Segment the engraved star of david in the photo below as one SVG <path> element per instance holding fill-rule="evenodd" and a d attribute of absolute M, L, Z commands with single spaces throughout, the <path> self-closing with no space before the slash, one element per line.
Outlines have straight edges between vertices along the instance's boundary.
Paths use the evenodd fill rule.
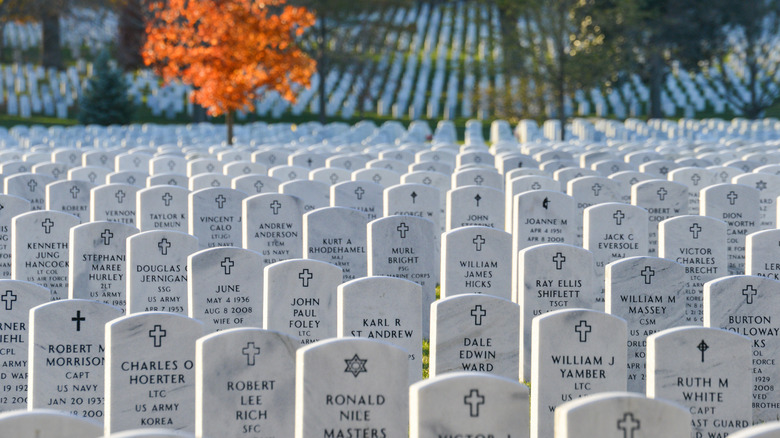
<path fill-rule="evenodd" d="M 347 366 L 344 372 L 351 372 L 356 379 L 361 372 L 367 372 L 365 365 L 367 360 L 360 359 L 356 353 L 352 359 L 345 359 Z"/>

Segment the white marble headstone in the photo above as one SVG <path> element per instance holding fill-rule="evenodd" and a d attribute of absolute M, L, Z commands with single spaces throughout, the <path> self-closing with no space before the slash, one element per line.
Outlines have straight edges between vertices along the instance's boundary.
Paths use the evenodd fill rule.
<path fill-rule="evenodd" d="M 639 394 L 623 392 L 606 392 L 587 396 L 561 404 L 555 410 L 555 438 L 589 438 L 593 437 L 616 438 L 646 438 L 655 437 L 678 438 L 691 438 L 691 414 L 681 405 L 664 400 L 648 398 Z"/>
<path fill-rule="evenodd" d="M 369 221 L 382 217 L 383 213 L 383 192 L 384 188 L 382 185 L 365 181 L 347 181 L 330 186 L 330 206 L 348 207 L 363 212 L 367 217 Z"/>
<path fill-rule="evenodd" d="M 78 217 L 82 222 L 86 222 L 89 218 L 90 198 L 90 191 L 95 185 L 86 181 L 77 180 L 73 181 L 59 181 L 46 185 L 46 210 L 55 210 L 71 214 Z"/>
<path fill-rule="evenodd" d="M 182 315 L 164 312 L 145 312 L 115 319 L 105 325 L 105 376 L 106 386 L 104 431 L 108 434 L 124 430 L 146 428 L 161 428 L 190 431 L 194 431 L 195 419 L 195 342 L 203 333 L 203 323 Z"/>
<path fill-rule="evenodd" d="M 242 206 L 243 247 L 260 253 L 263 257 L 263 266 L 280 261 L 302 257 L 303 247 L 302 224 L 303 204 L 301 199 L 293 196 L 275 193 L 265 193 L 244 198 Z"/>
<path fill-rule="evenodd" d="M 114 222 L 99 221 L 86 223 L 71 228 L 69 242 L 69 275 L 68 298 L 76 298 L 94 300 L 115 306 L 124 311 L 126 306 L 127 274 L 126 239 L 139 231 L 134 227 Z"/>
<path fill-rule="evenodd" d="M 12 279 L 21 280 L 37 283 L 51 291 L 51 299 L 56 300 L 68 298 L 69 266 L 69 230 L 80 223 L 78 218 L 70 214 L 54 211 L 45 210 L 26 213 L 14 217 L 12 221 Z"/>
<path fill-rule="evenodd" d="M 191 235 L 173 231 L 156 230 L 139 233 L 127 238 L 127 303 L 126 310 L 127 314 L 152 311 L 165 312 L 174 312 L 183 314 L 187 313 L 187 257 L 198 250 L 197 239 Z"/>
<path fill-rule="evenodd" d="M 471 185 L 450 190 L 446 194 L 446 231 L 465 226 L 485 226 L 504 230 L 504 196 L 503 191 L 488 187 Z"/>
<path fill-rule="evenodd" d="M 0 412 L 27 408 L 28 382 L 28 349 L 31 344 L 29 340 L 29 313 L 30 309 L 50 301 L 50 290 L 31 282 L 4 279 L 0 281 L 0 309 L 2 333 L 0 337 L 3 345 L 4 356 L 0 363 L 0 378 L 3 382 L 0 386 Z"/>
<path fill-rule="evenodd" d="M 278 331 L 300 339 L 302 345 L 337 336 L 337 286 L 342 283 L 342 273 L 339 267 L 321 261 L 304 259 L 292 259 L 275 263 L 265 267 L 263 295 L 263 328 Z"/>
<path fill-rule="evenodd" d="M 691 325 L 701 324 L 703 317 L 703 286 L 707 281 L 727 275 L 726 230 L 726 224 L 719 220 L 704 216 L 689 215 L 676 217 L 662 221 L 659 225 L 659 257 L 673 260 L 685 266 L 686 279 L 685 292 L 686 324 Z"/>
<path fill-rule="evenodd" d="M 634 184 L 631 189 L 631 204 L 644 208 L 648 213 L 648 255 L 657 257 L 658 243 L 658 223 L 672 217 L 688 214 L 688 190 L 685 185 L 664 180 L 650 180 Z"/>
<path fill-rule="evenodd" d="M 780 341 L 776 335 L 780 334 L 780 323 L 772 321 L 777 315 L 776 310 L 780 304 L 780 282 L 766 278 L 746 275 L 723 277 L 704 283 L 704 326 L 726 330 L 752 338 L 752 394 L 753 422 L 777 421 L 780 416 L 780 394 L 774 389 L 780 380 Z"/>
<path fill-rule="evenodd" d="M 405 279 L 419 284 L 422 288 L 423 335 L 427 338 L 429 322 L 429 306 L 436 298 L 436 285 L 439 281 L 440 257 L 434 236 L 438 231 L 434 223 L 426 219 L 413 216 L 390 216 L 370 221 L 367 226 L 367 252 L 368 276 L 387 276 Z"/>
<path fill-rule="evenodd" d="M 562 244 L 543 244 L 524 249 L 519 253 L 517 269 L 520 273 L 516 289 L 511 300 L 520 305 L 521 310 L 520 323 L 521 379 L 529 380 L 531 371 L 531 330 L 533 318 L 550 311 L 575 308 L 592 308 L 596 310 L 603 310 L 603 306 L 596 301 L 600 296 L 601 285 L 596 281 L 594 257 L 591 252 L 578 247 Z"/>
<path fill-rule="evenodd" d="M 605 281 L 605 312 L 626 319 L 628 327 L 628 383 L 627 390 L 644 394 L 645 386 L 646 355 L 645 344 L 646 337 L 658 331 L 685 324 L 685 291 L 686 275 L 684 266 L 671 260 L 652 257 L 633 257 L 614 261 L 606 266 Z"/>
<path fill-rule="evenodd" d="M 188 233 L 188 202 L 189 190 L 182 187 L 167 185 L 165 186 L 155 186 L 140 190 L 136 194 L 136 224 L 141 231 L 162 230 L 170 230 Z"/>
<path fill-rule="evenodd" d="M 359 433 L 367 437 L 375 436 L 402 437 L 408 434 L 408 387 L 407 352 L 389 343 L 361 338 L 343 338 L 320 341 L 297 350 L 296 378 L 295 438 L 305 438 L 317 436 L 345 437 Z"/>
<path fill-rule="evenodd" d="M 366 276 L 367 272 L 367 238 L 366 231 L 367 217 L 364 213 L 350 208 L 340 207 L 328 207 L 312 211 L 303 215 L 303 258 L 318 260 L 330 263 L 341 268 L 344 281 Z"/>
<path fill-rule="evenodd" d="M 16 216 L 30 211 L 30 204 L 28 200 L 16 196 L 10 195 L 0 194 L 0 225 L 0 278 L 9 279 L 13 276 L 11 268 L 12 262 L 12 219 Z"/>
<path fill-rule="evenodd" d="M 462 294 L 436 301 L 431 307 L 431 329 L 429 371 L 431 377 L 457 371 L 482 372 L 498 375 L 517 381 L 519 376 L 520 356 L 518 346 L 520 342 L 520 307 L 508 300 L 488 295 Z"/>
<path fill-rule="evenodd" d="M 443 375 L 412 385 L 409 389 L 410 427 L 409 438 L 469 437 L 509 437 L 528 438 L 529 418 L 526 414 L 529 409 L 529 389 L 514 379 L 479 373 L 460 372 Z"/>
<path fill-rule="evenodd" d="M 441 259 L 441 275 L 440 294 L 441 298 L 467 293 L 489 294 L 511 300 L 512 256 L 511 251 L 512 235 L 501 230 L 488 227 L 470 226 L 456 229 L 442 234 Z"/>
<path fill-rule="evenodd" d="M 295 367 L 297 340 L 277 332 L 251 328 L 238 328 L 215 333 L 198 339 L 196 343 L 195 424 L 196 437 L 243 437 L 247 436 L 292 437 L 294 432 L 295 392 Z"/>
<path fill-rule="evenodd" d="M 532 331 L 531 380 L 531 438 L 551 437 L 554 425 L 554 409 L 562 402 L 600 392 L 626 390 L 626 356 L 627 328 L 625 320 L 602 312 L 583 309 L 568 309 L 548 313 L 534 318 Z"/>
<path fill-rule="evenodd" d="M 70 438 L 74 437 L 87 438 L 97 438 L 102 436 L 103 429 L 100 424 L 92 420 L 77 417 L 68 413 L 46 409 L 40 409 L 35 411 L 17 410 L 0 414 L 0 429 L 4 437 L 35 438 Z"/>
<path fill-rule="evenodd" d="M 422 359 L 423 320 L 422 312 L 429 310 L 421 305 L 422 297 L 422 289 L 419 284 L 403 279 L 377 276 L 352 280 L 338 286 L 337 307 L 338 316 L 337 325 L 337 337 L 361 337 L 386 341 L 405 349 L 408 353 L 409 382 L 414 383 L 422 378 Z"/>
<path fill-rule="evenodd" d="M 229 188 L 221 187 L 203 189 L 190 193 L 188 199 L 188 218 L 189 224 L 188 229 L 190 234 L 198 238 L 200 249 L 229 246 L 240 247 L 242 242 L 242 227 L 241 223 L 242 209 L 242 202 L 246 195 L 242 192 Z"/>
<path fill-rule="evenodd" d="M 724 436 L 752 424 L 751 394 L 753 375 L 751 371 L 752 341 L 746 337 L 720 329 L 684 326 L 665 330 L 649 336 L 647 340 L 647 396 L 676 402 L 686 407 L 692 414 L 692 437 L 703 436 Z"/>
<path fill-rule="evenodd" d="M 744 274 L 745 259 L 745 239 L 747 235 L 760 229 L 759 190 L 752 187 L 739 184 L 717 184 L 701 190 L 701 215 L 723 220 L 727 225 L 727 249 L 729 274 L 735 275 Z"/>
<path fill-rule="evenodd" d="M 262 258 L 259 253 L 241 248 L 229 247 L 219 247 L 199 251 L 192 254 L 187 258 L 187 266 L 188 316 L 203 322 L 205 332 L 210 333 L 236 327 L 262 327 L 263 307 L 263 281 Z"/>
<path fill-rule="evenodd" d="M 104 377 L 105 345 L 105 324 L 123 314 L 120 308 L 89 300 L 71 299 L 42 304 L 30 310 L 30 363 L 28 408 L 33 409 L 45 408 L 65 411 L 103 423 L 105 382 Z"/>
<path fill-rule="evenodd" d="M 98 186 L 92 189 L 90 193 L 90 221 L 100 221 L 98 220 L 117 222 L 135 226 L 136 212 L 136 194 L 140 187 L 127 184 L 107 184 Z"/>

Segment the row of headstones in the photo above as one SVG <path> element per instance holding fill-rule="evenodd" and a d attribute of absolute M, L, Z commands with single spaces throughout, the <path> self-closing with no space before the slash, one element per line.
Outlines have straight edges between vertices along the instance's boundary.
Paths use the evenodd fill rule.
<path fill-rule="evenodd" d="M 589 309 L 566 309 L 533 318 L 531 391 L 514 379 L 480 373 L 451 373 L 413 384 L 407 393 L 409 352 L 387 342 L 360 338 L 326 339 L 300 348 L 295 338 L 276 332 L 252 328 L 235 329 L 204 336 L 202 323 L 180 315 L 152 312 L 116 318 L 118 309 L 95 302 L 71 300 L 34 307 L 30 313 L 34 345 L 30 352 L 29 407 L 54 409 L 103 422 L 105 433 L 153 427 L 194 431 L 198 437 L 235 436 L 294 436 L 344 436 L 406 436 L 408 426 L 412 436 L 433 436 L 437 433 L 548 437 L 564 426 L 573 434 L 596 427 L 607 431 L 606 436 L 631 436 L 644 425 L 640 436 L 725 436 L 757 422 L 777 420 L 776 402 L 766 376 L 755 372 L 757 358 L 768 349 L 735 332 L 721 329 L 685 326 L 660 331 L 647 337 L 647 398 L 659 400 L 658 404 L 637 396 L 624 395 L 649 407 L 677 406 L 672 418 L 639 410 L 613 420 L 602 411 L 594 417 L 568 418 L 571 405 L 558 412 L 560 404 L 590 395 L 627 390 L 626 320 Z M 69 318 L 76 307 L 86 312 Z M 65 316 L 58 307 L 72 306 Z M 777 296 L 777 287 L 765 295 Z"/>
<path fill-rule="evenodd" d="M 513 221 L 519 204 L 517 197 L 527 191 L 540 190 L 559 191 L 562 180 L 566 181 L 568 198 L 560 198 L 567 213 L 569 204 L 575 204 L 575 212 L 566 218 L 578 224 L 576 238 L 565 242 L 582 246 L 582 214 L 587 206 L 607 202 L 629 202 L 648 210 L 650 255 L 656 252 L 657 223 L 671 217 L 696 212 L 728 220 L 730 224 L 743 224 L 748 232 L 775 227 L 777 213 L 772 207 L 780 191 L 779 175 L 752 173 L 734 177 L 735 184 L 702 183 L 701 190 L 688 188 L 682 184 L 627 172 L 614 179 L 592 176 L 580 176 L 583 169 L 571 168 L 556 173 L 558 181 L 539 175 L 524 175 L 508 179 L 505 194 L 483 183 L 495 177 L 498 186 L 502 185 L 500 174 L 472 168 L 453 174 L 453 185 L 472 184 L 448 190 L 448 179 L 436 172 L 419 171 L 406 175 L 402 183 L 385 189 L 381 184 L 364 181 L 347 181 L 333 185 L 309 180 L 290 181 L 280 185 L 273 178 L 250 174 L 234 179 L 232 185 L 243 190 L 214 193 L 215 199 L 239 198 L 234 204 L 248 193 L 277 190 L 303 199 L 304 212 L 329 205 L 350 207 L 366 212 L 371 220 L 383 215 L 400 213 L 423 216 L 432 220 L 444 230 L 470 225 L 481 225 L 505 229 L 517 236 L 517 225 Z M 50 208 L 72 213 L 83 218 L 91 210 L 90 220 L 117 220 L 133 225 L 141 205 L 132 206 L 133 194 L 152 193 L 153 186 L 141 192 L 133 186 L 112 184 L 97 187 L 85 181 L 63 181 L 52 183 L 48 177 L 37 174 L 21 173 L 5 178 L 5 192 L 32 200 L 32 209 Z M 221 177 L 202 173 L 204 187 L 222 186 Z M 690 168 L 690 179 L 696 186 L 701 182 L 703 170 Z M 744 212 L 732 217 L 716 204 L 726 204 L 726 209 Z M 96 200 L 110 208 L 90 209 Z M 177 230 L 186 231 L 186 221 L 180 220 Z M 178 182 L 172 176 L 165 176 L 167 184 Z M 366 169 L 378 176 L 383 169 Z M 182 205 L 173 213 L 186 214 Z M 716 199 L 710 203 L 700 202 L 707 197 Z M 515 169 L 507 175 L 511 175 L 524 169 Z M 141 213 L 140 219 L 150 219 Z M 622 187 L 630 187 L 628 194 Z M 446 190 L 446 199 L 440 195 Z M 725 192 L 723 201 L 720 192 Z"/>
<path fill-rule="evenodd" d="M 216 298 L 208 293 L 219 289 L 219 281 L 229 283 L 234 290 L 258 291 L 244 300 L 257 307 L 262 295 L 257 285 L 263 283 L 262 269 L 276 260 L 270 257 L 288 258 L 288 253 L 266 255 L 240 248 L 221 248 L 198 252 L 197 238 L 179 232 L 153 231 L 138 234 L 134 228 L 117 223 L 99 222 L 78 226 L 78 218 L 62 213 L 41 210 L 14 217 L 12 228 L 11 278 L 36 282 L 51 289 L 54 298 L 92 298 L 122 306 L 127 298 L 129 313 L 152 310 L 182 312 L 207 321 L 215 328 L 227 328 L 236 322 L 215 313 Z M 641 237 L 641 224 L 632 224 L 630 212 L 624 204 L 602 204 L 588 208 L 604 239 L 591 251 L 564 244 L 550 244 L 530 247 L 514 253 L 512 240 L 506 232 L 482 227 L 464 227 L 443 235 L 442 298 L 463 293 L 482 293 L 500 296 L 522 305 L 526 316 L 560 308 L 601 306 L 610 283 L 602 281 L 610 257 L 618 259 L 648 253 Z M 317 210 L 304 216 L 304 256 L 331 263 L 340 269 L 334 284 L 367 275 L 385 275 L 409 279 L 423 286 L 421 307 L 424 319 L 433 300 L 438 263 L 433 225 L 423 218 L 394 216 L 370 222 L 358 211 L 337 207 Z M 727 225 L 722 221 L 702 216 L 682 216 L 660 223 L 661 256 L 678 261 L 687 278 L 686 321 L 701 322 L 701 308 L 699 304 L 703 282 L 727 275 Z M 746 259 L 733 261 L 747 265 L 747 273 L 777 278 L 778 264 L 764 262 L 773 252 L 778 230 L 769 230 L 749 235 Z M 651 284 L 656 266 L 633 275 Z M 289 278 L 304 285 L 309 278 L 302 268 Z M 528 316 L 523 325 L 526 336 L 530 334 Z M 537 294 L 537 309 L 527 300 Z M 559 270 L 562 277 L 548 278 Z M 258 319 L 262 311 L 253 311 Z M 268 198 L 269 210 L 274 202 Z"/>
<path fill-rule="evenodd" d="M 125 186 L 109 185 L 91 189 L 92 220 L 118 221 L 116 226 L 100 222 L 93 226 L 83 226 L 85 238 L 74 241 L 71 249 L 84 244 L 82 251 L 96 251 L 103 241 L 103 251 L 122 258 L 125 254 L 124 238 L 110 246 L 111 234 L 127 237 L 139 230 L 129 225 L 121 226 L 118 222 L 133 224 L 138 217 L 142 230 L 189 232 L 196 249 L 230 245 L 255 251 L 263 255 L 262 266 L 281 260 L 305 257 L 330 262 L 345 270 L 345 280 L 367 275 L 370 271 L 410 279 L 426 285 L 427 292 L 439 281 L 439 233 L 434 220 L 438 209 L 436 190 L 420 184 L 399 185 L 384 191 L 383 209 L 389 216 L 369 222 L 377 207 L 361 204 L 364 183 L 352 182 L 343 197 L 348 207 L 325 207 L 306 212 L 305 201 L 286 194 L 262 194 L 246 198 L 242 192 L 230 189 L 204 189 L 190 194 L 183 188 L 161 186 L 137 191 L 138 209 L 121 205 L 133 192 Z M 753 246 L 747 247 L 747 237 L 758 228 L 757 190 L 740 185 L 720 184 L 703 190 L 702 207 L 707 216 L 678 216 L 674 207 L 642 207 L 613 202 L 576 205 L 574 198 L 556 191 L 534 190 L 521 193 L 513 198 L 513 233 L 492 233 L 503 242 L 499 248 L 510 248 L 507 260 L 516 260 L 516 254 L 524 248 L 543 243 L 577 244 L 580 238 L 595 258 L 598 278 L 602 278 L 605 264 L 625 257 L 651 255 L 673 258 L 681 256 L 671 251 L 675 244 L 668 236 L 690 234 L 686 240 L 696 240 L 704 226 L 714 228 L 708 248 L 720 255 L 721 238 L 725 239 L 729 274 L 745 273 L 745 259 L 752 256 Z M 66 294 L 69 254 L 64 251 L 40 251 L 41 249 L 68 249 L 70 228 L 80 224 L 79 216 L 50 210 L 25 213 L 31 204 L 17 197 L 2 194 L 0 216 L 5 232 L 3 258 L 18 261 L 14 270 L 7 261 L 2 275 L 42 283 L 60 297 Z M 500 208 L 491 208 L 498 202 L 483 188 L 469 186 L 450 192 L 448 207 L 449 226 L 457 225 L 453 231 L 470 226 L 494 226 L 502 217 Z M 520 272 L 507 265 L 493 286 L 476 285 L 469 290 L 506 296 L 516 282 L 508 283 L 508 272 Z M 445 232 L 442 242 L 445 269 L 456 265 L 462 252 L 453 252 L 452 247 L 469 247 L 468 239 L 457 245 Z M 663 224 L 682 218 L 686 224 L 680 233 L 664 233 Z M 465 254 L 477 253 L 490 230 L 472 238 L 473 249 Z M 49 264 L 51 280 L 35 270 Z M 771 272 L 776 270 L 750 267 L 748 273 Z M 725 270 L 711 269 L 712 278 L 726 274 Z M 39 259 L 32 266 L 23 266 L 29 258 Z M 686 258 L 685 265 L 698 263 L 696 258 Z M 447 295 L 450 282 L 445 278 L 442 282 Z M 44 234 L 27 235 L 26 230 L 36 230 Z M 60 210 L 73 211 L 63 201 Z M 41 240 L 50 242 L 47 247 L 39 246 Z M 660 190 L 649 190 L 657 199 Z M 19 240 L 13 252 L 14 234 Z M 584 208 L 581 221 L 577 209 Z M 79 266 L 74 258 L 71 268 Z M 189 252 L 181 252 L 184 261 Z M 163 250 L 149 243 L 149 248 Z M 27 246 L 21 243 L 33 238 Z M 446 262 L 454 254 L 454 262 Z"/>
<path fill-rule="evenodd" d="M 696 213 L 700 211 L 700 191 L 721 181 L 754 186 L 758 192 L 761 228 L 775 228 L 776 211 L 772 207 L 780 191 L 780 183 L 776 165 L 761 166 L 749 174 L 737 168 L 719 167 L 720 171 L 689 167 L 668 170 L 668 163 L 662 160 L 651 161 L 640 166 L 644 172 L 633 171 L 613 159 L 593 163 L 593 170 L 565 165 L 561 162 L 547 171 L 530 168 L 536 161 L 514 156 L 504 156 L 497 162 L 499 169 L 476 166 L 475 161 L 468 161 L 470 168 L 458 167 L 458 171 L 447 177 L 452 168 L 444 162 L 445 151 L 428 151 L 443 161 L 424 161 L 409 165 L 411 172 L 401 175 L 406 162 L 393 159 L 372 160 L 383 167 L 373 167 L 352 171 L 336 167 L 321 167 L 314 170 L 299 165 L 273 166 L 268 175 L 264 175 L 266 165 L 240 161 L 225 164 L 225 174 L 212 172 L 222 165 L 217 160 L 201 159 L 187 162 L 189 177 L 176 173 L 165 173 L 148 176 L 143 171 L 125 170 L 109 174 L 107 170 L 89 166 L 68 170 L 65 164 L 40 163 L 35 166 L 41 174 L 15 174 L 29 168 L 26 162 L 13 161 L 0 166 L 7 180 L 6 193 L 34 199 L 36 209 L 47 199 L 43 189 L 52 181 L 45 174 L 57 178 L 68 174 L 71 179 L 82 179 L 98 185 L 103 180 L 141 187 L 163 184 L 184 186 L 194 190 L 210 187 L 232 187 L 246 193 L 278 191 L 299 196 L 306 201 L 307 210 L 329 205 L 343 205 L 352 198 L 379 211 L 382 204 L 380 191 L 384 188 L 400 183 L 424 184 L 436 187 L 447 197 L 440 196 L 440 213 L 444 213 L 444 198 L 469 200 L 464 205 L 477 209 L 481 198 L 498 211 L 494 221 L 484 223 L 511 231 L 513 197 L 526 190 L 542 189 L 565 192 L 577 200 L 579 214 L 584 207 L 595 203 L 613 201 L 631 203 L 642 206 L 654 213 L 655 221 L 677 214 Z M 339 200 L 332 192 L 332 185 L 350 180 L 363 181 L 369 188 L 343 189 Z M 470 185 L 479 186 L 489 194 L 450 195 L 450 191 Z M 470 152 L 468 160 L 493 161 L 493 156 L 486 152 Z M 123 162 L 138 161 L 141 169 L 147 165 L 135 154 L 124 154 Z M 298 156 L 310 162 L 324 160 L 322 155 L 303 153 Z M 358 157 L 343 157 L 341 165 L 360 166 Z M 666 174 L 669 181 L 659 180 L 653 185 L 633 187 Z M 505 166 L 518 159 L 521 168 L 510 170 Z M 176 163 L 172 158 L 161 157 L 160 163 Z M 83 188 L 85 195 L 75 203 L 85 204 L 87 190 Z M 449 229 L 464 221 L 450 221 Z"/>
<path fill-rule="evenodd" d="M 134 262 L 131 250 L 127 262 L 129 269 L 121 265 L 125 258 L 108 247 L 106 238 L 117 234 L 100 224 L 93 224 L 92 234 L 77 240 L 95 243 L 81 255 L 90 260 L 98 281 L 119 281 L 124 271 L 130 277 L 137 276 L 142 293 L 140 311 L 159 310 L 177 311 L 201 318 L 214 330 L 243 325 L 262 325 L 312 340 L 333 336 L 332 331 L 318 332 L 318 328 L 333 328 L 333 292 L 344 279 L 338 267 L 311 260 L 286 261 L 267 267 L 264 278 L 258 278 L 258 254 L 236 248 L 211 249 L 201 253 L 202 267 L 193 267 L 193 258 L 185 265 L 186 254 L 177 256 L 176 251 L 188 253 L 174 238 L 181 233 L 150 232 L 131 237 L 151 236 L 143 250 L 139 250 L 142 261 Z M 644 337 L 656 330 L 672 327 L 675 322 L 699 323 L 702 310 L 700 305 L 702 284 L 705 279 L 720 277 L 725 270 L 725 224 L 714 219 L 690 216 L 668 221 L 670 251 L 687 266 L 667 260 L 652 258 L 631 258 L 607 266 L 604 296 L 595 273 L 597 266 L 592 252 L 565 244 L 545 244 L 520 251 L 516 287 L 509 286 L 516 304 L 494 297 L 507 316 L 498 319 L 508 321 L 519 316 L 519 323 L 500 323 L 501 333 L 509 334 L 505 327 L 518 327 L 519 349 L 511 338 L 504 343 L 504 349 L 515 355 L 522 351 L 520 377 L 528 376 L 531 316 L 562 308 L 580 307 L 602 309 L 625 318 L 631 323 L 632 347 L 641 347 Z M 506 252 L 496 251 L 490 231 L 499 235 L 501 231 L 477 227 L 459 229 L 462 252 L 452 247 L 447 253 L 468 253 L 458 263 L 461 273 L 450 287 L 486 285 L 511 259 Z M 448 303 L 467 302 L 458 295 L 433 304 L 431 337 L 434 345 L 452 340 L 436 333 L 461 333 L 470 316 L 475 326 L 480 325 L 490 306 L 491 297 L 477 295 L 480 301 L 467 305 L 469 315 L 453 320 Z M 365 306 L 378 306 L 399 312 L 392 322 L 421 312 L 424 318 L 431 300 L 421 289 L 404 299 L 389 295 L 390 303 L 372 297 Z M 496 353 L 451 351 L 461 356 L 444 366 L 496 372 L 507 370 L 511 378 L 519 367 L 513 362 L 499 366 L 481 361 L 466 363 L 462 358 L 484 359 Z M 767 270 L 763 275 L 771 275 L 777 264 L 765 262 L 779 242 L 776 229 L 750 236 L 769 255 L 754 257 L 747 265 Z M 357 326 L 351 333 L 392 339 L 399 331 Z M 754 304 L 756 291 L 767 288 L 758 284 L 740 287 L 745 304 Z M 272 299 L 270 285 L 280 285 L 283 292 L 299 291 L 301 296 Z M 744 333 L 767 333 L 766 328 L 753 326 L 760 321 L 751 316 L 741 321 L 748 324 Z M 62 247 L 62 243 L 29 241 L 20 246 Z M 272 311 L 272 303 L 292 301 L 287 311 Z M 9 311 L 18 295 L 12 292 L 2 298 Z M 481 347 L 470 339 L 455 339 L 454 345 Z M 119 293 L 108 294 L 98 289 L 89 297 L 120 297 Z M 658 288 L 668 291 L 668 297 L 646 297 Z M 613 291 L 640 291 L 640 296 L 614 295 Z M 33 258 L 28 263 L 49 267 L 53 263 Z M 401 234 L 403 226 L 388 227 L 389 234 Z M 438 369 L 436 348 L 431 359 L 433 371 Z M 206 294 L 197 300 L 193 291 L 197 286 Z M 229 304 L 219 295 L 229 291 L 233 301 Z M 259 304 L 261 293 L 256 286 L 264 282 L 263 305 Z M 236 320 L 225 316 L 237 312 L 243 315 Z M 270 325 L 270 317 L 281 319 L 278 325 Z M 638 372 L 632 376 L 641 386 L 641 376 Z M 415 323 L 409 333 L 422 331 Z M 131 283 L 129 296 L 135 293 L 136 287 Z M 776 305 L 761 306 L 771 312 Z M 644 354 L 640 349 L 633 353 L 641 358 Z M 46 216 L 52 212 L 29 213 Z M 402 290 L 400 285 L 385 290 Z M 423 241 L 410 234 L 413 242 Z M 633 369 L 642 370 L 639 362 Z M 504 249 L 510 246 L 504 238 Z M 355 303 L 348 308 L 361 308 Z"/>
<path fill-rule="evenodd" d="M 139 229 L 115 222 L 92 222 L 79 226 L 79 217 L 56 211 L 37 211 L 25 213 L 28 203 L 10 195 L 2 196 L 2 225 L 11 231 L 2 236 L 12 244 L 4 247 L 3 277 L 35 282 L 51 289 L 55 298 L 107 296 L 117 297 L 110 303 L 124 307 L 125 289 L 138 290 L 143 273 L 123 264 L 135 254 L 175 258 L 183 269 L 189 255 L 196 251 L 219 246 L 245 247 L 231 250 L 256 259 L 259 268 L 284 260 L 304 257 L 331 263 L 342 268 L 344 280 L 370 275 L 387 275 L 412 280 L 424 286 L 425 305 L 433 301 L 434 287 L 441 277 L 442 297 L 462 293 L 485 293 L 509 298 L 518 296 L 520 268 L 516 269 L 519 251 L 543 243 L 574 243 L 574 200 L 558 192 L 536 191 L 516 195 L 516 211 L 525 213 L 523 227 L 518 218 L 514 235 L 485 227 L 459 227 L 443 235 L 439 259 L 438 231 L 432 221 L 416 216 L 395 215 L 369 221 L 367 215 L 352 208 L 326 207 L 303 214 L 298 198 L 277 194 L 256 195 L 243 201 L 243 214 L 230 189 L 207 189 L 189 195 L 190 234 L 169 230 L 146 231 L 134 237 Z M 777 264 L 761 266 L 764 255 L 773 251 L 763 243 L 776 232 L 772 230 L 749 234 L 756 221 L 736 220 L 734 226 L 707 216 L 678 216 L 660 222 L 655 241 L 658 255 L 680 261 L 699 276 L 691 279 L 699 283 L 725 275 L 746 273 L 777 277 Z M 583 230 L 586 250 L 595 261 L 596 282 L 601 284 L 607 263 L 628 257 L 651 255 L 646 209 L 619 203 L 604 203 L 585 208 Z M 175 224 L 184 229 L 185 213 L 171 210 L 174 187 L 159 187 L 139 192 L 153 193 L 154 212 L 142 212 L 158 224 Z M 735 202 L 735 207 L 720 214 L 746 217 L 748 213 Z M 131 312 L 143 309 L 142 298 L 129 307 Z M 183 297 L 187 280 L 177 282 Z M 730 187 L 711 186 L 724 192 Z M 408 191 L 415 187 L 397 186 Z"/>

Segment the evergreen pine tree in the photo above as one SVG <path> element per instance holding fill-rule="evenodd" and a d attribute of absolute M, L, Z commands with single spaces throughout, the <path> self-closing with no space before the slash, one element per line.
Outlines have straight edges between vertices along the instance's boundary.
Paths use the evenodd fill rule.
<path fill-rule="evenodd" d="M 128 86 L 120 70 L 110 67 L 108 53 L 104 51 L 100 55 L 95 63 L 93 76 L 89 79 L 79 102 L 79 110 L 78 119 L 80 123 L 105 125 L 116 124 L 127 124 L 131 122 L 134 110 L 133 103 L 128 94 Z"/>

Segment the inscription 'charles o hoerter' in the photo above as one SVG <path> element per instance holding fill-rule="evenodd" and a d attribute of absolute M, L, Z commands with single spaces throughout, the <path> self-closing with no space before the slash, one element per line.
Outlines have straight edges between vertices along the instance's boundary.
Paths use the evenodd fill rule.
<path fill-rule="evenodd" d="M 106 325 L 106 349 L 110 352 L 106 356 L 106 378 L 108 395 L 106 408 L 107 418 L 106 431 L 110 433 L 130 429 L 160 427 L 175 429 L 194 430 L 195 365 L 195 341 L 203 334 L 203 326 L 199 321 L 179 315 L 164 313 L 145 313 L 115 319 Z"/>

